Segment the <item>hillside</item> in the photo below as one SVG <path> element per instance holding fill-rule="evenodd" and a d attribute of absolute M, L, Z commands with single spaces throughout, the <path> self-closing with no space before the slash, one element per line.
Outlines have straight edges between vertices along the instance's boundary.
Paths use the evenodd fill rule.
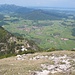
<path fill-rule="evenodd" d="M 0 42 L 4 42 L 4 43 L 11 37 L 9 36 L 13 36 L 8 32 L 4 29 L 4 28 L 0 26 Z"/>
<path fill-rule="evenodd" d="M 34 43 L 36 42 L 26 39 L 25 39 L 21 37 L 17 37 L 5 30 L 4 28 L 0 27 L 0 57 L 1 59 L 4 55 L 4 57 L 11 56 L 16 54 L 27 53 L 35 53 L 33 52 L 38 51 L 41 49 Z"/>
<path fill-rule="evenodd" d="M 14 75 L 12 74 L 17 75 L 36 75 L 34 74 L 39 75 L 75 75 L 75 52 L 69 51 L 58 51 L 54 52 L 47 52 L 49 53 L 45 52 L 37 53 L 33 54 L 29 54 L 17 55 L 18 56 L 8 58 L 0 59 L 0 75 L 5 75 L 3 74 L 8 75 Z"/>
<path fill-rule="evenodd" d="M 24 13 L 29 12 L 33 9 L 31 9 L 24 7 L 14 5 L 10 5 L 5 4 L 1 5 L 0 6 L 0 12 L 8 14 L 6 13 L 16 13 L 14 12 L 19 13 Z"/>
<path fill-rule="evenodd" d="M 13 5 L 8 5 L 4 4 L 6 5 L 0 5 L 0 12 L 3 14 L 9 14 L 10 16 L 13 15 L 11 16 L 16 16 L 20 18 L 20 17 L 25 19 L 28 20 L 56 20 L 64 18 L 68 18 L 66 17 L 69 16 L 64 13 L 60 13 L 56 11 L 52 10 L 48 11 L 40 9 L 41 10 L 37 9 L 24 7 Z M 64 15 L 64 16 L 63 17 L 63 15 Z"/>
<path fill-rule="evenodd" d="M 67 17 L 66 18 L 68 17 L 64 14 L 64 16 L 61 15 L 63 14 L 58 13 L 54 13 L 52 10 L 51 12 L 40 10 L 35 10 L 31 12 L 24 15 L 25 19 L 30 20 L 57 20 L 63 18 Z"/>

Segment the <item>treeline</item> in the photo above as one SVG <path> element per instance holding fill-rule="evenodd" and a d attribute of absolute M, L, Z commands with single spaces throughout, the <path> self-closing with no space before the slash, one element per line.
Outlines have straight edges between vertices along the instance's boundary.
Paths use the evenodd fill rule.
<path fill-rule="evenodd" d="M 3 14 L 0 14 L 0 21 L 3 21 L 4 19 L 4 18 Z"/>
<path fill-rule="evenodd" d="M 72 36 L 75 36 L 75 28 L 73 28 L 72 31 Z"/>

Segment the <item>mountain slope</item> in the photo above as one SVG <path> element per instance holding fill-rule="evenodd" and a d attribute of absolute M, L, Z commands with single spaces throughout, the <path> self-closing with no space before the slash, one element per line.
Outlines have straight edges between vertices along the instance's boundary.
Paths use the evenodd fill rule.
<path fill-rule="evenodd" d="M 25 39 L 21 37 L 17 37 L 13 35 L 4 29 L 5 28 L 0 27 L 0 56 L 4 56 L 7 55 L 7 56 L 10 55 L 10 56 L 15 54 L 20 53 L 20 54 L 23 53 L 32 53 L 39 50 L 41 49 L 34 43 L 36 42 L 26 39 Z M 0 58 L 1 58 L 2 57 L 0 57 Z"/>
<path fill-rule="evenodd" d="M 29 8 L 20 6 L 12 5 L 8 5 L 4 4 L 6 5 L 0 5 L 0 12 L 5 14 L 14 15 L 18 17 L 21 17 L 25 19 L 32 20 L 58 20 L 62 18 L 67 18 L 67 15 L 64 13 L 60 13 L 56 11 L 55 12 L 52 10 L 48 11 L 44 10 L 39 9 L 41 10 L 37 9 Z M 64 16 L 63 17 L 63 15 L 64 15 Z"/>
<path fill-rule="evenodd" d="M 32 20 L 58 20 L 63 18 L 67 18 L 67 15 L 59 13 L 60 12 L 56 12 L 50 11 L 50 12 L 42 10 L 35 10 L 31 12 L 24 15 L 25 19 Z M 63 15 L 64 15 L 64 16 L 63 17 Z"/>
<path fill-rule="evenodd" d="M 73 51 L 56 51 L 58 52 L 54 51 L 56 52 L 47 52 L 49 53 L 45 52 L 41 53 L 29 54 L 17 55 L 16 57 L 12 57 L 3 59 L 0 59 L 0 71 L 1 69 L 0 75 L 5 75 L 3 74 L 8 75 L 36 75 L 34 74 L 41 75 L 46 75 L 47 71 L 49 72 L 50 70 L 50 74 L 48 74 L 49 75 L 75 75 L 75 52 Z M 38 73 L 40 74 L 37 74 Z"/>
<path fill-rule="evenodd" d="M 0 42 L 5 42 L 10 38 L 11 34 L 5 30 L 3 30 L 5 29 L 0 26 Z"/>

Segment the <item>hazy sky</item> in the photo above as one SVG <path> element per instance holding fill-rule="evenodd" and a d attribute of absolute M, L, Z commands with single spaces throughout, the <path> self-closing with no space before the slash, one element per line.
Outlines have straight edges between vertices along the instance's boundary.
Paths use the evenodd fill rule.
<path fill-rule="evenodd" d="M 75 0 L 0 0 L 0 4 L 13 4 L 23 6 L 38 6 L 51 7 L 62 7 L 71 8 L 75 8 Z"/>

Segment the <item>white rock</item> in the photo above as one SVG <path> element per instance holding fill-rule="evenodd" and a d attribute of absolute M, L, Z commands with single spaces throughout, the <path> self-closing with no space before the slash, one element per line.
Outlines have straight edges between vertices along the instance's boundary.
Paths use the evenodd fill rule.
<path fill-rule="evenodd" d="M 66 64 L 70 64 L 69 60 L 68 62 L 69 59 L 65 60 L 62 60 L 62 62 L 64 62 Z"/>
<path fill-rule="evenodd" d="M 55 65 L 51 65 L 47 66 L 47 69 L 50 70 L 55 69 Z"/>
<path fill-rule="evenodd" d="M 15 56 L 18 58 L 19 57 L 23 57 L 20 55 Z"/>
<path fill-rule="evenodd" d="M 67 71 L 67 69 L 71 67 L 72 66 L 68 65 L 62 64 L 64 65 L 59 65 L 59 68 L 64 71 L 64 70 Z"/>
<path fill-rule="evenodd" d="M 26 56 L 26 54 L 21 55 L 24 56 Z"/>
<path fill-rule="evenodd" d="M 45 57 L 44 56 L 40 56 L 40 59 L 44 59 Z"/>
<path fill-rule="evenodd" d="M 22 59 L 18 57 L 17 60 L 21 60 Z"/>
<path fill-rule="evenodd" d="M 51 70 L 53 71 L 49 72 L 53 74 L 58 72 L 59 71 Z"/>
<path fill-rule="evenodd" d="M 33 60 L 37 60 L 36 57 L 33 57 Z"/>
<path fill-rule="evenodd" d="M 48 56 L 45 56 L 45 58 L 48 58 Z"/>
<path fill-rule="evenodd" d="M 56 56 L 52 56 L 51 59 L 54 59 L 55 57 Z"/>
<path fill-rule="evenodd" d="M 36 72 L 36 75 L 47 75 L 51 72 L 50 71 L 46 70 L 41 71 L 43 72 Z"/>
<path fill-rule="evenodd" d="M 46 64 L 41 64 L 41 66 L 43 69 L 47 68 Z"/>
<path fill-rule="evenodd" d="M 33 60 L 31 57 L 29 60 Z"/>
<path fill-rule="evenodd" d="M 72 60 L 75 61 L 75 59 Z"/>
<path fill-rule="evenodd" d="M 62 70 L 58 68 L 55 70 L 58 72 L 62 72 Z"/>

